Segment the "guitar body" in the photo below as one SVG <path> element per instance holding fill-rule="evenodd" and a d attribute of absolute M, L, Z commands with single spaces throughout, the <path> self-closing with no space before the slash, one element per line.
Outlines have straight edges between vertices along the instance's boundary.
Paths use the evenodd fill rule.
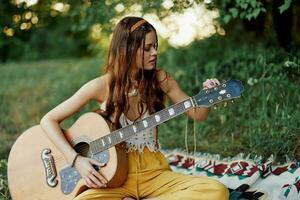
<path fill-rule="evenodd" d="M 75 168 L 71 168 L 69 162 L 68 164 L 63 155 L 54 145 L 38 124 L 25 131 L 16 141 L 11 150 L 8 161 L 8 182 L 11 195 L 14 200 L 70 200 L 89 188 L 85 185 L 78 172 Z M 89 143 L 94 140 L 110 133 L 109 127 L 104 118 L 97 114 L 89 112 L 83 115 L 68 129 L 64 131 L 64 135 L 76 151 L 80 154 L 89 157 L 107 165 L 98 170 L 108 181 L 107 187 L 117 187 L 123 184 L 127 177 L 128 168 L 126 152 L 121 147 L 121 145 L 117 145 L 95 155 L 91 153 Z"/>
<path fill-rule="evenodd" d="M 121 144 L 127 140 L 127 139 L 144 130 L 155 127 L 160 124 L 185 112 L 195 107 L 209 107 L 217 104 L 221 102 L 239 98 L 243 89 L 241 82 L 236 80 L 230 80 L 219 85 L 209 89 L 202 90 L 196 95 L 153 114 L 132 124 L 117 130 L 111 132 L 104 118 L 95 113 L 87 113 L 81 116 L 68 130 L 64 131 L 64 135 L 69 142 L 78 153 L 82 155 L 96 160 L 107 165 L 98 170 L 108 181 L 107 187 L 118 187 L 122 185 L 126 179 L 128 170 L 127 155 Z M 87 189 L 77 170 L 69 165 L 62 154 L 49 139 L 40 126 L 37 125 L 24 132 L 16 141 L 11 150 L 8 161 L 8 183 L 11 195 L 14 200 L 71 200 L 78 195 Z"/>

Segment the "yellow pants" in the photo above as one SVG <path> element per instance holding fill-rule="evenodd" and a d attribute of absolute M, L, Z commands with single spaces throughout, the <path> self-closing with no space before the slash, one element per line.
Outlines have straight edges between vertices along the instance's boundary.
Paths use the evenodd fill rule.
<path fill-rule="evenodd" d="M 161 152 L 150 152 L 146 147 L 141 155 L 136 151 L 128 153 L 129 169 L 128 177 L 125 183 L 120 188 L 111 188 L 89 189 L 77 196 L 74 200 L 120 200 L 125 197 L 132 197 L 137 199 L 148 198 L 157 198 L 160 200 L 224 200 L 229 198 L 229 193 L 227 188 L 221 183 L 211 178 L 198 176 L 186 175 L 180 173 L 172 172 L 170 168 L 167 160 Z"/>

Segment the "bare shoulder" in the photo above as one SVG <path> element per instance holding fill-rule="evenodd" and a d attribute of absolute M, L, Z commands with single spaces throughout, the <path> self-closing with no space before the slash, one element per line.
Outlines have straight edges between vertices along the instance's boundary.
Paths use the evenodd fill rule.
<path fill-rule="evenodd" d="M 104 102 L 108 95 L 108 84 L 109 78 L 108 74 L 103 74 L 105 75 L 100 76 L 89 81 L 82 86 L 82 90 L 83 90 L 87 93 L 92 94 L 93 99 L 94 99 L 99 102 Z"/>
<path fill-rule="evenodd" d="M 77 112 L 85 105 L 91 101 L 91 100 L 95 100 L 99 102 L 104 102 L 102 101 L 106 98 L 107 92 L 107 77 L 108 76 L 105 75 L 98 77 L 87 82 L 82 86 L 70 97 L 58 105 L 47 113 L 44 117 L 48 117 L 60 122 Z"/>

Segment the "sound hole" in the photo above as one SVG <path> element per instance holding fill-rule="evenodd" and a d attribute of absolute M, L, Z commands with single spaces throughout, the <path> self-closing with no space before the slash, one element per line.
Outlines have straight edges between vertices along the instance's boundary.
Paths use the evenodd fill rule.
<path fill-rule="evenodd" d="M 85 157 L 90 157 L 91 153 L 90 151 L 89 144 L 85 142 L 81 142 L 77 144 L 76 144 L 74 148 L 76 152 Z"/>

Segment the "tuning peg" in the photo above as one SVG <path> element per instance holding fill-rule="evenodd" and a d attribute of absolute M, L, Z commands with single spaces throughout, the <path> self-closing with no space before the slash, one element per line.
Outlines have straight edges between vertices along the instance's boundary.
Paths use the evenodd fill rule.
<path fill-rule="evenodd" d="M 228 103 L 226 101 L 224 104 L 224 107 L 227 107 Z"/>
<path fill-rule="evenodd" d="M 231 104 L 232 102 L 234 105 L 235 101 L 236 100 L 231 100 Z"/>
<path fill-rule="evenodd" d="M 217 105 L 215 105 L 213 107 L 215 111 L 217 109 Z"/>
<path fill-rule="evenodd" d="M 222 80 L 221 83 L 221 84 L 224 89 L 227 85 L 226 84 L 226 80 Z"/>

